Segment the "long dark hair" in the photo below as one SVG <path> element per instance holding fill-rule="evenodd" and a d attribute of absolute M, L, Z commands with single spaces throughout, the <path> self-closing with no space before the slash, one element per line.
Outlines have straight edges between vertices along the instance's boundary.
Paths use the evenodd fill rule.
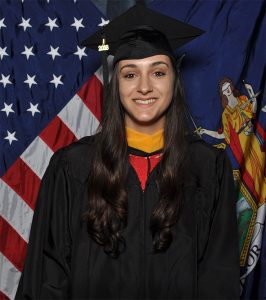
<path fill-rule="evenodd" d="M 105 252 L 112 257 L 116 257 L 124 250 L 125 242 L 123 235 L 123 230 L 127 225 L 127 217 L 128 211 L 126 185 L 126 177 L 128 165 L 128 156 L 124 117 L 124 111 L 120 102 L 118 80 L 118 72 L 117 63 L 110 83 L 104 117 L 99 131 L 95 138 L 95 150 L 89 180 L 89 196 L 88 209 L 85 215 L 88 232 L 92 239 L 103 246 Z M 172 239 L 171 227 L 177 222 L 182 205 L 185 164 L 185 156 L 187 145 L 185 136 L 186 132 L 184 103 L 183 100 L 183 92 L 178 72 L 174 67 L 175 77 L 175 81 L 172 101 L 166 112 L 166 119 L 164 131 L 164 146 L 157 179 L 159 192 L 159 200 L 153 210 L 150 222 L 150 229 L 153 239 L 153 249 L 155 253 L 164 251 L 170 246 Z"/>

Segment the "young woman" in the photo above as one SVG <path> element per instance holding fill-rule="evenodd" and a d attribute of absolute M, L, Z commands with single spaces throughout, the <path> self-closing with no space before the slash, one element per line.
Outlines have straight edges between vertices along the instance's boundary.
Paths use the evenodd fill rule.
<path fill-rule="evenodd" d="M 233 179 L 229 161 L 224 152 L 206 144 L 198 138 L 188 134 L 185 124 L 182 90 L 174 56 L 165 35 L 152 26 L 135 28 L 122 36 L 114 58 L 114 70 L 110 84 L 104 116 L 99 132 L 94 136 L 85 138 L 57 152 L 53 157 L 43 179 L 33 223 L 27 259 L 17 294 L 17 299 L 195 299 L 238 299 L 239 271 L 238 246 Z"/>

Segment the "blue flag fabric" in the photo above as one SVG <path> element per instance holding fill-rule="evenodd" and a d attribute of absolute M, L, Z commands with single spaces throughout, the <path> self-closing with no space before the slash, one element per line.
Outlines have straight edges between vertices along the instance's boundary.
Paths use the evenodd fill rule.
<path fill-rule="evenodd" d="M 86 50 L 86 57 L 75 54 L 78 50 L 79 42 L 98 29 L 102 14 L 90 1 L 49 1 L 45 0 L 39 1 L 14 1 L 2 0 L 0 6 L 0 48 L 0 63 L 1 67 L 0 74 L 0 147 L 1 151 L 0 166 L 0 175 L 2 175 L 40 132 L 65 105 L 88 78 L 99 67 L 100 61 L 98 54 L 93 51 Z M 11 148 L 8 140 L 4 138 L 8 136 L 7 130 L 11 133 L 16 132 L 14 136 L 20 142 L 13 142 Z M 38 111 L 34 115 L 26 110 L 37 104 Z M 62 83 L 56 84 L 51 83 L 55 77 Z M 11 105 L 11 112 L 7 116 L 6 107 Z"/>

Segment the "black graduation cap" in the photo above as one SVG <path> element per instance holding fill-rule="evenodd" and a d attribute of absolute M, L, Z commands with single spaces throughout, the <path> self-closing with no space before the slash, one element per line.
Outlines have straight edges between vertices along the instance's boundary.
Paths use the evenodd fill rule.
<path fill-rule="evenodd" d="M 175 62 L 174 50 L 197 37 L 204 32 L 200 29 L 170 17 L 154 11 L 148 8 L 143 4 L 138 3 L 103 27 L 98 31 L 89 37 L 81 43 L 82 45 L 102 52 L 103 66 L 104 86 L 107 87 L 108 77 L 107 54 L 114 55 L 114 65 L 119 61 L 123 59 L 139 59 L 159 54 L 163 54 L 167 55 Z"/>
<path fill-rule="evenodd" d="M 136 4 L 124 13 L 117 17 L 108 24 L 85 40 L 81 44 L 84 46 L 101 51 L 100 49 L 108 49 L 108 53 L 116 56 L 117 50 L 128 43 L 136 50 L 139 46 L 131 42 L 134 40 L 134 31 L 135 33 L 136 41 L 139 37 L 138 33 L 142 32 L 151 46 L 164 47 L 164 45 L 159 45 L 154 32 L 158 32 L 162 33 L 169 43 L 172 51 L 197 37 L 203 33 L 204 31 L 188 24 L 149 9 L 144 4 Z M 143 31 L 147 30 L 146 37 Z M 129 57 L 130 59 L 132 54 L 128 53 Z M 145 58 L 143 57 L 135 57 L 138 58 Z M 149 53 L 146 57 L 150 56 Z"/>

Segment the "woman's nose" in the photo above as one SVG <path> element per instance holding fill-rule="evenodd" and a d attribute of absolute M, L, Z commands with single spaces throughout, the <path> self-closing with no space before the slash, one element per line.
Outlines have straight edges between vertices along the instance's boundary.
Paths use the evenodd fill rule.
<path fill-rule="evenodd" d="M 152 91 L 153 90 L 152 85 L 152 83 L 149 77 L 145 75 L 146 76 L 142 76 L 139 78 L 138 91 L 143 94 L 146 94 Z"/>

